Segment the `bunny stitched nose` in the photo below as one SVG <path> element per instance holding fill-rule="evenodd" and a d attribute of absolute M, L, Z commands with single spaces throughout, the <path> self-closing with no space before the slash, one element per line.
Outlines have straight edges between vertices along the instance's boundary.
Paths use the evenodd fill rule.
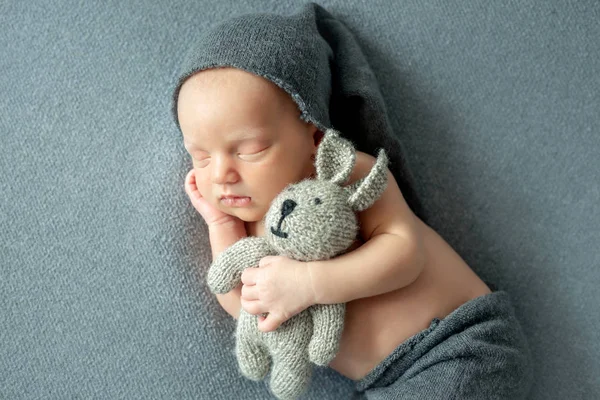
<path fill-rule="evenodd" d="M 297 203 L 290 199 L 286 199 L 282 204 L 281 213 L 281 217 L 279 221 L 276 229 L 271 226 L 271 232 L 275 235 L 282 238 L 287 238 L 288 234 L 282 231 L 281 232 L 281 227 L 282 223 L 286 216 L 290 214 L 294 209 L 296 207 Z"/>
<path fill-rule="evenodd" d="M 281 212 L 282 216 L 282 220 L 284 218 L 292 212 L 295 207 L 296 207 L 297 203 L 292 200 L 288 199 L 287 199 L 283 202 Z"/>

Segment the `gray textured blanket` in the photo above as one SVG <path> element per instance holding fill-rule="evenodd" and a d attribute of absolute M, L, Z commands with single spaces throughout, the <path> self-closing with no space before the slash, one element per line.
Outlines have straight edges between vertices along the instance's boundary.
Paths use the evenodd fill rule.
<path fill-rule="evenodd" d="M 0 1 L 0 337 L 0 399 L 108 398 L 113 399 L 265 399 L 267 388 L 239 376 L 233 354 L 234 321 L 223 312 L 203 282 L 211 256 L 203 224 L 186 200 L 182 180 L 190 166 L 171 116 L 171 92 L 187 47 L 207 24 L 245 13 L 258 11 L 291 14 L 299 4 L 277 1 L 107 1 Z M 361 1 L 328 0 L 320 3 L 347 26 L 356 37 L 377 80 L 393 132 L 401 143 L 426 221 L 445 237 L 484 279 L 509 292 L 532 347 L 535 369 L 532 400 L 600 398 L 599 330 L 600 192 L 597 175 L 600 168 L 600 96 L 600 4 L 594 0 L 573 2 L 524 0 L 519 2 Z M 353 384 L 325 368 L 318 371 L 306 399 L 345 399 L 351 395 Z"/>

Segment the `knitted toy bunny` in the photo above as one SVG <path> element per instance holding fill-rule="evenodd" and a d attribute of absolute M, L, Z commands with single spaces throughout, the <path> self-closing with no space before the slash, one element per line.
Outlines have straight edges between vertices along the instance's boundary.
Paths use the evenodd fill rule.
<path fill-rule="evenodd" d="M 341 186 L 348 180 L 355 163 L 356 154 L 352 143 L 339 136 L 338 132 L 328 129 L 317 149 L 316 164 L 317 177 L 289 185 L 273 200 L 265 218 L 265 237 L 245 237 L 221 253 L 210 267 L 207 280 L 210 290 L 215 293 L 227 293 L 241 283 L 241 272 L 248 267 L 257 267 L 261 258 L 270 255 L 282 255 L 300 261 L 324 260 L 342 254 L 352 245 L 358 234 L 358 225 L 356 213 L 369 207 L 381 196 L 387 185 L 387 157 L 384 150 L 380 150 L 375 164 L 366 177 L 349 186 Z M 292 399 L 298 397 L 305 389 L 312 374 L 312 363 L 323 366 L 327 365 L 337 354 L 344 321 L 345 304 L 316 304 L 285 321 L 276 331 L 264 333 L 258 330 L 258 317 L 241 310 L 236 330 L 236 354 L 242 374 L 251 380 L 261 380 L 267 375 L 272 359 L 273 363 L 270 384 L 271 390 L 279 399 Z"/>

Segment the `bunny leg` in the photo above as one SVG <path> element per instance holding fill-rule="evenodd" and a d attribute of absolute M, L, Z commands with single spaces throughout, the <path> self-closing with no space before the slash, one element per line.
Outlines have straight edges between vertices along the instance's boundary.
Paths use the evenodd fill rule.
<path fill-rule="evenodd" d="M 258 381 L 264 379 L 268 372 L 270 367 L 271 361 L 269 353 L 265 345 L 260 342 L 260 337 L 253 333 L 257 329 L 253 320 L 254 317 L 242 311 L 239 317 L 236 341 L 236 355 L 240 369 L 242 374 L 249 379 Z"/>
<path fill-rule="evenodd" d="M 321 304 L 312 306 L 309 310 L 313 319 L 313 334 L 308 347 L 308 353 L 310 361 L 321 366 L 326 366 L 333 360 L 339 349 L 339 344 L 344 325 L 345 308 L 345 304 Z"/>
<path fill-rule="evenodd" d="M 306 353 L 297 351 L 297 349 L 291 349 L 291 351 L 286 353 L 279 353 L 274 356 L 274 360 L 273 370 L 271 375 L 270 388 L 274 395 L 278 398 L 288 400 L 298 398 L 306 389 L 312 375 L 312 366 L 307 357 Z"/>
<path fill-rule="evenodd" d="M 236 341 L 236 354 L 241 372 L 244 376 L 251 380 L 260 381 L 267 375 L 270 365 L 270 358 L 266 348 L 264 346 L 250 340 L 244 339 Z"/>

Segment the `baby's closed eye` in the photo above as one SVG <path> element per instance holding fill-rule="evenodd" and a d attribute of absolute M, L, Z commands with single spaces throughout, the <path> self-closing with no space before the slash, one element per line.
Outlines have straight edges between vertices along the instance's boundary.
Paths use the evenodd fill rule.
<path fill-rule="evenodd" d="M 250 149 L 245 149 L 237 154 L 241 159 L 246 160 L 253 160 L 264 154 L 268 149 L 270 147 L 266 146 L 268 147 L 264 147 L 257 149 L 258 148 Z"/>
<path fill-rule="evenodd" d="M 195 157 L 197 156 L 192 156 L 193 162 L 194 167 L 202 168 L 208 165 L 210 158 L 211 157 L 207 156 L 200 158 Z"/>

